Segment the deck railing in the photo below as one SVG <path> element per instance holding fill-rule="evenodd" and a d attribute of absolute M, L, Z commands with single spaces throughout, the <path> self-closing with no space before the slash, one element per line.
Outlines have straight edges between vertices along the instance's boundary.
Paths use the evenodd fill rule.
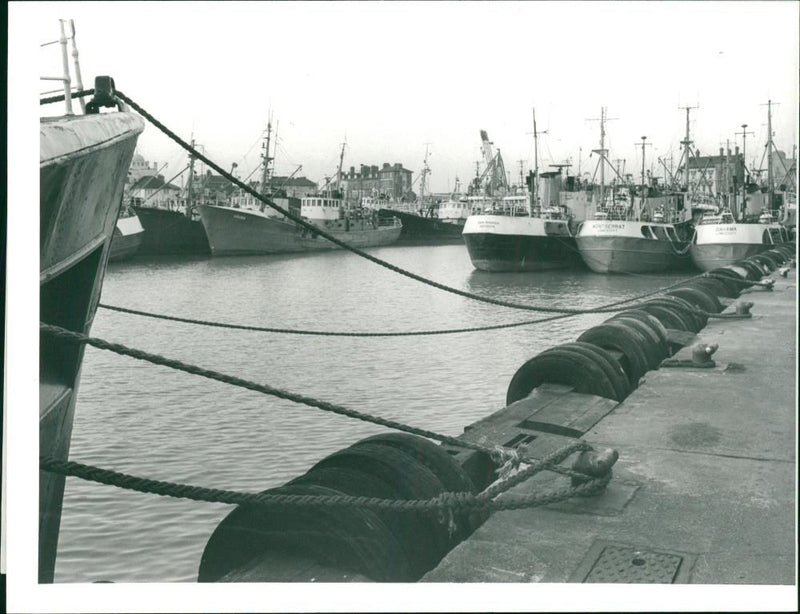
<path fill-rule="evenodd" d="M 65 96 L 66 114 L 69 115 L 73 114 L 72 101 L 71 95 L 73 91 L 72 80 L 69 63 L 68 41 L 72 40 L 72 55 L 74 64 L 75 78 L 75 91 L 81 91 L 83 87 L 80 70 L 79 59 L 79 55 L 75 41 L 75 29 L 73 20 L 69 20 L 69 24 L 71 32 L 68 37 L 65 30 L 66 20 L 59 20 L 61 30 L 59 39 L 41 44 L 40 47 L 44 47 L 55 44 L 61 44 L 62 68 L 62 76 L 57 77 L 53 76 L 41 76 L 39 80 L 50 81 L 60 81 L 64 87 L 54 90 L 43 92 L 42 95 L 50 94 L 63 91 Z M 85 103 L 83 98 L 78 98 L 81 107 L 81 111 L 85 113 Z"/>

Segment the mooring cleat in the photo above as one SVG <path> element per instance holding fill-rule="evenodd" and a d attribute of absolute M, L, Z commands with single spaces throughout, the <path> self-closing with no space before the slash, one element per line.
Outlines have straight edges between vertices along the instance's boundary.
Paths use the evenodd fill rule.
<path fill-rule="evenodd" d="M 704 365 L 710 362 L 713 363 L 711 357 L 719 348 L 718 344 L 707 345 L 702 343 L 694 346 L 692 356 L 692 362 L 696 364 L 700 364 Z"/>
<path fill-rule="evenodd" d="M 606 449 L 602 451 L 591 450 L 581 452 L 571 467 L 573 471 L 583 473 L 587 477 L 572 476 L 570 484 L 574 487 L 587 482 L 592 479 L 596 478 L 600 478 L 610 474 L 613 466 L 619 458 L 619 454 L 617 450 L 613 449 Z"/>
<path fill-rule="evenodd" d="M 715 361 L 710 358 L 719 348 L 718 344 L 709 344 L 699 343 L 692 347 L 692 359 L 666 359 L 661 363 L 660 367 L 687 368 L 714 368 L 716 365 Z"/>

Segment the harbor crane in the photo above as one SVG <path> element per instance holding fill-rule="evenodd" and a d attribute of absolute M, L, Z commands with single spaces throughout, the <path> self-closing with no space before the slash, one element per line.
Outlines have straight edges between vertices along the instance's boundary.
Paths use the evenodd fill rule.
<path fill-rule="evenodd" d="M 482 143 L 481 148 L 484 158 L 485 168 L 483 172 L 477 180 L 477 184 L 484 193 L 491 196 L 500 193 L 505 193 L 508 189 L 508 182 L 504 164 L 499 148 L 495 153 L 493 150 L 493 144 L 489 139 L 486 130 L 480 130 L 480 134 Z"/>

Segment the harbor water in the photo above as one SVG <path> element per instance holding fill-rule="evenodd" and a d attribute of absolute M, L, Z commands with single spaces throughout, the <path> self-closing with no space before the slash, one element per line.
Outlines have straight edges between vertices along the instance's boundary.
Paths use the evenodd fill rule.
<path fill-rule="evenodd" d="M 229 330 L 152 319 L 99 309 L 91 332 L 94 336 L 456 437 L 466 426 L 503 406 L 508 382 L 522 363 L 550 346 L 573 340 L 584 330 L 608 318 L 609 314 L 582 315 L 537 325 L 482 332 L 426 336 L 370 338 L 308 336 Z M 256 492 L 286 483 L 325 456 L 384 428 L 89 347 L 85 354 L 69 459 L 134 475 L 208 487 Z M 415 331 L 475 327 L 532 320 L 550 315 L 493 306 L 448 293 L 406 278 L 344 251 L 282 256 L 142 260 L 109 265 L 101 303 L 182 317 L 254 326 L 335 331 Z M 67 477 L 55 580 L 59 582 L 195 582 L 201 553 L 210 534 L 232 507 L 137 493 Z M 690 276 L 692 272 L 645 276 L 599 275 L 583 270 L 530 273 L 487 273 L 474 270 L 463 245 L 379 248 L 372 254 L 438 282 L 492 298 L 553 307 L 589 308 L 645 293 Z"/>

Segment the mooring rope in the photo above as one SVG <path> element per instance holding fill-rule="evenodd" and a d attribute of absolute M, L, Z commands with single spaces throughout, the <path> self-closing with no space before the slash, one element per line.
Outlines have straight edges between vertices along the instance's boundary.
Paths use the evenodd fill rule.
<path fill-rule="evenodd" d="M 64 101 L 66 97 L 63 93 L 59 95 L 54 96 L 47 98 L 40 98 L 40 105 L 50 104 Z M 82 90 L 71 93 L 71 98 L 76 98 L 88 96 L 93 95 L 95 91 L 93 87 L 90 89 Z"/>
<path fill-rule="evenodd" d="M 523 481 L 544 470 L 553 470 L 556 465 L 575 452 L 591 449 L 585 442 L 575 441 L 541 459 L 533 460 L 530 466 L 508 480 L 493 485 L 478 494 L 463 492 L 446 492 L 425 500 L 402 500 L 346 495 L 300 495 L 268 493 L 252 493 L 204 487 L 138 477 L 72 461 L 62 461 L 49 457 L 40 457 L 40 470 L 144 493 L 200 501 L 241 505 L 340 507 L 360 507 L 379 510 L 384 509 L 407 512 L 421 512 L 439 510 L 479 509 L 493 511 L 538 507 L 577 496 L 588 496 L 601 492 L 613 477 L 611 471 L 599 477 L 594 477 L 578 474 L 587 481 L 543 493 L 535 494 L 506 496 L 501 499 L 496 498 Z"/>
<path fill-rule="evenodd" d="M 75 343 L 81 343 L 154 364 L 261 393 L 348 417 L 435 440 L 455 446 L 473 450 L 487 454 L 500 464 L 516 455 L 516 451 L 495 447 L 490 447 L 383 418 L 303 395 L 241 378 L 126 346 L 40 322 L 40 332 Z M 577 475 L 568 470 L 553 467 L 553 471 L 567 475 Z M 522 458 L 522 462 L 528 463 L 530 459 Z"/>
<path fill-rule="evenodd" d="M 365 252 L 333 236 L 320 227 L 301 218 L 284 209 L 235 177 L 178 136 L 137 103 L 118 90 L 114 93 L 117 98 L 128 105 L 194 157 L 202 161 L 231 183 L 300 226 L 312 231 L 338 246 L 389 270 L 429 286 L 470 299 L 502 307 L 547 313 L 560 313 L 577 315 L 597 312 L 597 310 L 575 309 L 521 304 L 479 295 L 455 288 L 423 277 Z M 631 301 L 627 299 L 606 307 L 608 308 Z M 660 289 L 646 295 L 655 294 L 665 289 Z"/>
<path fill-rule="evenodd" d="M 586 310 L 580 313 L 560 313 L 550 317 L 511 323 L 462 328 L 416 331 L 379 332 L 356 331 L 327 331 L 308 329 L 294 329 L 275 327 L 266 327 L 228 323 L 168 315 L 100 303 L 98 307 L 117 312 L 163 320 L 203 326 L 246 331 L 313 336 L 358 337 L 371 338 L 388 337 L 428 336 L 467 333 L 506 329 L 549 322 L 579 315 L 606 313 L 615 313 L 622 310 L 635 309 L 644 305 L 632 303 L 680 286 L 699 277 L 722 280 L 741 281 L 724 276 L 715 276 L 705 273 L 675 283 L 657 290 Z M 752 314 L 723 314 L 708 312 L 694 305 L 689 311 L 697 315 L 708 318 L 727 319 L 750 319 Z M 771 282 L 755 282 L 751 280 L 740 280 L 744 283 L 772 287 Z"/>
<path fill-rule="evenodd" d="M 329 331 L 280 328 L 243 325 L 180 317 L 167 315 L 103 304 L 101 302 L 98 307 L 118 312 L 164 320 L 203 326 L 246 331 L 317 336 L 354 337 L 393 337 L 439 335 L 486 331 L 510 328 L 558 320 L 576 316 L 576 314 L 559 314 L 545 318 L 511 323 L 468 328 L 416 331 L 381 332 Z"/>
<path fill-rule="evenodd" d="M 227 323 L 162 314 L 99 303 L 99 307 L 113 311 L 157 319 L 212 327 L 259 332 L 321 336 L 356 337 L 393 337 L 443 335 L 505 329 L 548 322 L 575 316 L 605 313 L 614 313 L 624 310 L 637 308 L 641 305 L 631 303 L 671 289 L 689 281 L 685 280 L 657 290 L 593 308 L 576 312 L 572 310 L 549 317 L 512 323 L 463 328 L 420 331 L 376 332 L 346 331 L 327 331 L 304 329 L 293 329 L 274 327 L 265 327 Z"/>

